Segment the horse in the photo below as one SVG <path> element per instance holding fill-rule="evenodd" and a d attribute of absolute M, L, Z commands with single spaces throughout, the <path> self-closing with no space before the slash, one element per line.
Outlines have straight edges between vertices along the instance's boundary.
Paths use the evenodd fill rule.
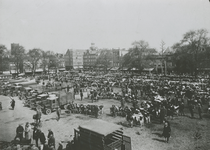
<path fill-rule="evenodd" d="M 133 114 L 132 117 L 135 123 L 135 124 L 139 124 L 141 128 L 143 125 L 144 127 L 144 115 L 143 117 L 142 113 L 139 112 L 138 114 Z"/>

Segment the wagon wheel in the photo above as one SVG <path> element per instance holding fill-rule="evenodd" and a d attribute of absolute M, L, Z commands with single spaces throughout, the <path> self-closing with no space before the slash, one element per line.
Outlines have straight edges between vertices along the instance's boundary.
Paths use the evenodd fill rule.
<path fill-rule="evenodd" d="M 45 114 L 46 112 L 46 116 L 47 115 L 51 114 L 51 109 L 46 109 Z"/>

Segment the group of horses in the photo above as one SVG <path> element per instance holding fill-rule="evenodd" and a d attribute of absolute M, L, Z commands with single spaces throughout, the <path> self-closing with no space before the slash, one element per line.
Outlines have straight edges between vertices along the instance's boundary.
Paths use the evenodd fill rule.
<path fill-rule="evenodd" d="M 94 105 L 86 104 L 88 105 L 75 103 L 71 103 L 67 105 L 66 104 L 65 109 L 71 113 L 77 114 L 92 115 L 98 116 L 99 115 L 103 114 L 103 110 L 104 106 L 102 105 Z"/>
<path fill-rule="evenodd" d="M 134 124 L 135 125 L 138 125 L 143 126 L 145 122 L 146 123 L 150 123 L 150 116 L 149 111 L 148 113 L 145 109 L 139 108 L 132 108 L 134 107 L 129 108 L 128 106 L 124 107 L 124 108 L 116 106 L 117 105 L 112 105 L 111 109 L 110 107 L 110 112 L 111 116 L 115 117 L 118 116 L 125 117 L 126 119 L 129 123 L 132 128 Z"/>
<path fill-rule="evenodd" d="M 161 113 L 161 107 L 165 105 L 164 104 L 163 102 L 151 101 L 144 101 L 139 105 L 141 106 L 137 105 L 137 107 L 130 107 L 130 108 L 127 106 L 123 108 L 118 106 L 114 105 L 110 108 L 110 113 L 112 117 L 121 116 L 126 118 L 126 119 L 129 123 L 132 128 L 133 126 L 134 125 L 138 125 L 142 126 L 146 123 L 150 123 L 151 122 L 151 118 L 154 119 L 160 119 Z M 171 116 L 178 115 L 179 113 L 179 107 L 169 103 L 167 107 L 166 108 L 166 112 L 165 116 Z"/>

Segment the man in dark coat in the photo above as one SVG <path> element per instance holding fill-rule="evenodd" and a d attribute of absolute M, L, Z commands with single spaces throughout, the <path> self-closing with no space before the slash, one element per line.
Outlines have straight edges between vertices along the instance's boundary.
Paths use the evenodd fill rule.
<path fill-rule="evenodd" d="M 40 135 L 40 130 L 36 127 L 34 127 L 33 134 L 33 139 L 35 140 L 36 144 L 37 148 L 38 146 L 38 142 Z"/>
<path fill-rule="evenodd" d="M 83 93 L 82 89 L 80 89 L 80 93 L 81 101 L 83 100 Z"/>
<path fill-rule="evenodd" d="M 41 150 L 43 150 L 43 148 L 46 142 L 46 138 L 43 132 L 40 130 L 39 137 L 41 145 Z"/>
<path fill-rule="evenodd" d="M 24 129 L 22 125 L 20 123 L 19 125 L 16 129 L 16 135 L 15 139 L 18 138 L 20 139 L 20 142 L 22 142 Z"/>
<path fill-rule="evenodd" d="M 198 103 L 198 110 L 199 118 L 202 119 L 202 115 L 201 114 L 202 112 L 202 108 L 200 103 Z"/>
<path fill-rule="evenodd" d="M 49 139 L 52 134 L 54 137 L 54 134 L 52 130 L 50 129 L 48 130 L 48 134 L 47 138 Z"/>
<path fill-rule="evenodd" d="M 98 94 L 96 90 L 94 90 L 94 98 L 97 102 L 97 94 Z"/>
<path fill-rule="evenodd" d="M 171 135 L 171 130 L 170 125 L 168 121 L 166 121 L 164 125 L 163 133 L 162 134 L 165 138 L 165 140 L 168 144 L 169 140 L 169 139 Z"/>
<path fill-rule="evenodd" d="M 15 101 L 12 97 L 11 100 L 12 98 L 11 105 L 11 106 L 14 111 L 15 105 Z"/>
<path fill-rule="evenodd" d="M 54 134 L 50 134 L 50 136 L 48 140 L 48 146 L 50 147 L 54 147 L 55 149 L 55 139 L 53 135 Z"/>

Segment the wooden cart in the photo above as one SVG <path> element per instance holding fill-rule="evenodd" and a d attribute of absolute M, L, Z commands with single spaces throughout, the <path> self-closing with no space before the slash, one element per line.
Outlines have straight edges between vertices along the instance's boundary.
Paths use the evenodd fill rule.
<path fill-rule="evenodd" d="M 79 130 L 74 130 L 75 135 L 74 136 L 74 145 L 76 150 L 131 150 L 131 138 L 127 136 L 123 135 L 123 131 L 121 130 L 121 126 L 111 123 L 98 119 L 97 120 L 93 120 L 83 125 L 79 126 Z"/>

